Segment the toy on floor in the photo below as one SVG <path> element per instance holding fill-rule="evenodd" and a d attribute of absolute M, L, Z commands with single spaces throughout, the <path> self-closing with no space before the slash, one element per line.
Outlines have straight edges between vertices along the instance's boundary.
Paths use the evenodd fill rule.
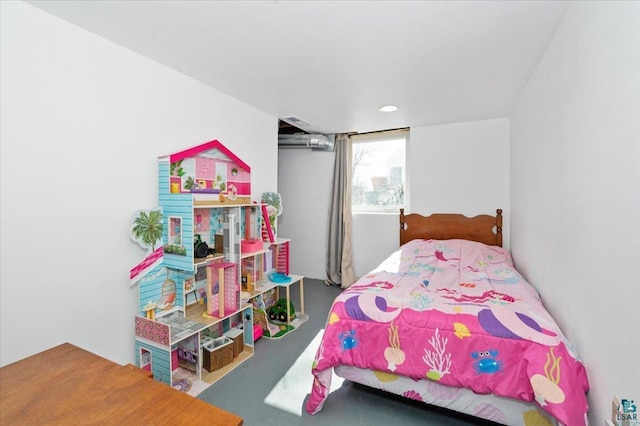
<path fill-rule="evenodd" d="M 288 333 L 296 329 L 295 328 L 295 327 L 291 325 L 283 324 L 278 325 L 274 324 L 270 324 L 271 328 L 270 333 L 267 337 L 271 338 L 272 339 L 276 339 L 282 337 Z"/>
<path fill-rule="evenodd" d="M 260 333 L 258 334 L 254 332 L 254 342 L 259 337 L 263 335 L 266 337 L 270 337 L 278 333 L 280 329 L 276 324 L 272 324 L 268 322 L 267 318 L 267 314 L 265 310 L 258 308 L 254 308 L 254 317 L 255 325 L 260 329 Z"/>
<path fill-rule="evenodd" d="M 280 298 L 273 307 L 269 308 L 268 313 L 269 319 L 273 321 L 287 322 L 287 300 L 283 298 Z M 288 305 L 289 313 L 289 320 L 295 319 L 295 311 L 293 303 L 289 300 L 289 307 Z"/>
<path fill-rule="evenodd" d="M 277 325 L 269 323 L 267 319 L 267 314 L 264 301 L 262 295 L 258 295 L 253 301 L 254 324 L 258 325 L 262 331 L 264 336 L 269 337 L 279 332 L 279 329 Z M 254 341 L 257 340 L 255 332 L 254 334 Z"/>

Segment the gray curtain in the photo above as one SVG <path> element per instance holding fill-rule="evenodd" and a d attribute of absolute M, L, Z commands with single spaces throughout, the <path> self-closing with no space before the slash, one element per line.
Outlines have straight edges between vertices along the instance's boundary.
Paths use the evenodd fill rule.
<path fill-rule="evenodd" d="M 355 275 L 353 270 L 352 261 L 351 225 L 352 221 L 351 200 L 351 144 L 349 136 L 345 134 L 337 134 L 335 140 L 335 154 L 333 187 L 329 219 L 328 254 L 326 270 L 327 278 L 326 283 L 344 288 L 351 286 L 355 281 Z"/>

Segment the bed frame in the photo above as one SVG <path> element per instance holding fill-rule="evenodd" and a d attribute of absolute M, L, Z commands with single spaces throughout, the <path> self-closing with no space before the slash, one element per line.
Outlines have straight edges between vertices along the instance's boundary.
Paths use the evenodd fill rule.
<path fill-rule="evenodd" d="M 453 239 L 464 239 L 502 247 L 503 240 L 502 231 L 502 209 L 496 209 L 496 216 L 486 215 L 480 215 L 470 218 L 460 214 L 434 214 L 425 217 L 419 214 L 404 214 L 404 209 L 400 209 L 400 246 L 414 239 L 436 239 L 440 240 Z"/>

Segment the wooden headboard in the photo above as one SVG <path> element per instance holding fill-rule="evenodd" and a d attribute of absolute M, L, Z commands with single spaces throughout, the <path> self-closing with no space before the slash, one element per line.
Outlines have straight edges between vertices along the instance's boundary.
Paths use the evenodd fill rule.
<path fill-rule="evenodd" d="M 433 214 L 426 217 L 419 214 L 404 214 L 404 209 L 400 209 L 400 246 L 414 239 L 436 239 L 440 240 L 451 239 L 463 239 L 480 242 L 489 245 L 502 246 L 502 209 L 496 209 L 496 216 L 486 215 L 480 215 L 470 218 L 460 214 Z"/>

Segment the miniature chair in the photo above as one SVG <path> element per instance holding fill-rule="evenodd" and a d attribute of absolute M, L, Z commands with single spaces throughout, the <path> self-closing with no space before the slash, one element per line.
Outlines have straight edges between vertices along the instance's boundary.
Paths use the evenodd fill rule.
<path fill-rule="evenodd" d="M 181 359 L 185 359 L 185 354 L 182 348 L 180 347 L 178 347 L 177 350 L 178 354 L 178 358 Z"/>
<path fill-rule="evenodd" d="M 199 299 L 198 298 L 198 292 L 196 288 L 195 287 L 185 293 L 185 304 L 187 304 L 188 295 L 193 294 L 195 299 L 195 303 L 198 303 Z"/>
<path fill-rule="evenodd" d="M 175 300 L 176 296 L 176 285 L 175 281 L 167 277 L 162 286 L 162 292 L 161 296 L 160 301 L 157 302 L 157 308 L 164 310 L 171 309 L 174 305 Z"/>

